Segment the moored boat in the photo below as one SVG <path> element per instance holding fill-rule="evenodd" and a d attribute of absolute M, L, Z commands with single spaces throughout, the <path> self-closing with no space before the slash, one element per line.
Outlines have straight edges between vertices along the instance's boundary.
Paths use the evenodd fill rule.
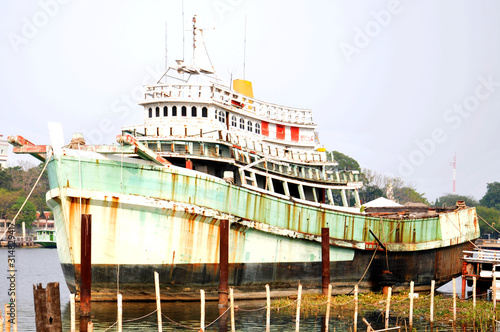
<path fill-rule="evenodd" d="M 380 288 L 382 272 L 390 269 L 395 290 L 414 281 L 417 290 L 429 288 L 432 280 L 440 285 L 461 274 L 461 252 L 470 248 L 470 241 L 480 235 L 474 208 L 460 207 L 438 209 L 401 207 L 383 210 L 362 210 L 358 192 L 362 186 L 357 173 L 339 170 L 317 139 L 311 110 L 281 106 L 254 98 L 250 81 L 236 80 L 231 87 L 223 85 L 209 62 L 202 61 L 203 38 L 194 18 L 195 61 L 190 66 L 181 61 L 167 70 L 157 83 L 145 87 L 144 98 L 138 103 L 144 107 L 144 124 L 123 128 L 116 145 L 86 145 L 82 136 L 76 136 L 69 145 L 38 146 L 18 136 L 9 137 L 15 152 L 32 154 L 47 163 L 50 187 L 46 200 L 54 212 L 59 256 L 68 287 L 73 292 L 79 293 L 80 261 L 80 215 L 92 214 L 92 300 L 114 300 L 118 287 L 125 300 L 154 299 L 153 272 L 158 270 L 164 298 L 179 299 L 197 296 L 195 289 L 202 288 L 215 293 L 218 281 L 220 221 L 227 218 L 230 222 L 229 255 L 229 283 L 246 297 L 259 296 L 267 283 L 282 294 L 294 291 L 299 280 L 305 289 L 317 289 L 321 284 L 321 228 L 330 228 L 330 269 L 335 293 L 349 292 L 356 283 L 362 291 Z"/>
<path fill-rule="evenodd" d="M 34 244 L 40 245 L 47 248 L 56 248 L 57 246 L 56 238 L 56 234 L 54 229 L 40 229 L 36 230 L 36 240 L 33 241 Z"/>

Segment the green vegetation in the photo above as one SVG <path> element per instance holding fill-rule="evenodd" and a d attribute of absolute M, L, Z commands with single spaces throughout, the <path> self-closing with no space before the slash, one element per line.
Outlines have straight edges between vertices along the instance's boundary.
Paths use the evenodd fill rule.
<path fill-rule="evenodd" d="M 457 319 L 456 324 L 460 325 L 475 326 L 476 331 L 490 331 L 493 326 L 495 315 L 492 302 L 480 299 L 476 299 L 476 308 L 474 309 L 472 298 L 466 301 L 457 299 L 456 306 Z M 379 293 L 364 293 L 358 295 L 358 317 L 362 317 L 368 312 L 378 312 L 382 321 L 385 314 L 387 296 Z M 391 326 L 396 322 L 401 325 L 408 324 L 410 302 L 408 292 L 392 294 L 391 300 L 390 313 Z M 451 325 L 453 320 L 453 298 L 437 294 L 434 299 L 434 324 Z M 324 315 L 326 311 L 327 296 L 319 295 L 303 295 L 301 303 L 301 316 L 314 315 Z M 352 319 L 355 306 L 354 295 L 332 296 L 330 316 L 341 316 Z M 413 302 L 413 321 L 430 321 L 430 294 L 421 294 Z M 289 314 L 294 314 L 296 310 L 296 298 L 282 298 L 272 301 L 271 306 Z"/>

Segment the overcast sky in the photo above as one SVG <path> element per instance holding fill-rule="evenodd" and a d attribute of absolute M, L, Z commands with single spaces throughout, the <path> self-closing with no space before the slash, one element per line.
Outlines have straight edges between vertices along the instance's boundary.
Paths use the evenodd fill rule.
<path fill-rule="evenodd" d="M 184 29 L 190 29 L 193 14 L 197 14 L 201 25 L 215 30 L 205 30 L 205 39 L 211 59 L 219 75 L 228 82 L 230 76 L 252 80 L 255 98 L 294 107 L 312 108 L 321 143 L 329 150 L 336 150 L 355 158 L 361 166 L 389 176 L 399 176 L 431 200 L 452 191 L 452 158 L 457 153 L 457 193 L 482 198 L 489 182 L 500 181 L 500 1 L 339 1 L 184 0 Z M 19 134 L 38 144 L 49 144 L 47 121 L 56 121 L 62 124 L 67 142 L 73 132 L 83 132 L 91 143 L 113 143 L 122 126 L 142 123 L 142 110 L 134 104 L 139 99 L 142 84 L 154 83 L 165 65 L 165 33 L 167 29 L 168 59 L 169 64 L 183 57 L 182 1 L 139 1 L 25 0 L 0 2 L 0 107 L 1 111 L 0 134 L 8 135 Z M 190 60 L 192 33 L 186 30 L 185 59 Z M 246 73 L 243 72 L 245 17 L 247 21 L 246 34 Z M 14 166 L 19 157 L 10 155 L 10 164 Z"/>

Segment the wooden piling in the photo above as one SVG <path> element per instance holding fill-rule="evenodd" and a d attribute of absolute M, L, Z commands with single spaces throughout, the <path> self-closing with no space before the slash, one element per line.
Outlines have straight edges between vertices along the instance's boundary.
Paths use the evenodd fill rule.
<path fill-rule="evenodd" d="M 76 328 L 75 311 L 75 294 L 71 293 L 70 296 L 70 321 L 71 319 L 70 326 L 70 331 L 72 332 L 76 332 Z"/>
<path fill-rule="evenodd" d="M 228 300 L 228 253 L 229 231 L 229 219 L 221 219 L 219 229 L 220 227 L 220 235 L 219 239 L 220 243 L 219 250 L 219 291 L 218 289 L 219 297 L 219 306 L 227 306 Z"/>
<path fill-rule="evenodd" d="M 1 307 L 0 310 L 0 332 L 3 331 L 3 324 L 4 320 L 1 313 Z"/>
<path fill-rule="evenodd" d="M 357 332 L 357 328 L 358 312 L 358 285 L 355 285 L 354 294 L 355 310 L 354 314 L 353 331 L 356 332 Z"/>
<path fill-rule="evenodd" d="M 156 301 L 157 309 L 157 317 L 158 331 L 161 332 L 162 332 L 162 324 L 161 305 L 160 291 L 159 284 L 159 276 L 158 272 L 155 271 L 154 273 L 155 285 Z"/>
<path fill-rule="evenodd" d="M 330 284 L 330 246 L 329 242 L 330 234 L 330 229 L 325 227 L 321 229 L 322 249 L 322 295 L 328 295 L 328 288 Z"/>
<path fill-rule="evenodd" d="M 409 319 L 409 325 L 410 331 L 412 330 L 413 318 L 413 310 L 414 292 L 414 283 L 412 280 L 410 283 L 410 300 Z"/>
<path fill-rule="evenodd" d="M 10 332 L 11 330 L 11 325 L 10 320 L 8 314 L 8 304 L 5 304 L 5 317 L 6 315 L 5 324 L 5 330 L 6 332 Z"/>
<path fill-rule="evenodd" d="M 476 306 L 476 278 L 474 275 L 473 280 L 473 308 L 475 312 Z"/>
<path fill-rule="evenodd" d="M 453 324 L 457 323 L 456 322 L 456 288 L 456 278 L 454 278 L 452 279 L 453 291 Z"/>
<path fill-rule="evenodd" d="M 122 332 L 122 315 L 123 311 L 122 306 L 122 294 L 118 294 L 117 297 L 117 324 L 118 332 Z"/>
<path fill-rule="evenodd" d="M 230 297 L 231 315 L 231 331 L 234 332 L 235 330 L 235 322 L 234 305 L 234 299 L 233 288 L 230 288 Z"/>
<path fill-rule="evenodd" d="M 392 287 L 388 287 L 387 302 L 386 307 L 385 324 L 385 329 L 388 329 L 389 325 L 389 321 L 390 305 L 392 289 Z"/>
<path fill-rule="evenodd" d="M 93 322 L 89 321 L 91 322 L 88 322 L 87 328 L 87 332 L 93 332 Z"/>
<path fill-rule="evenodd" d="M 331 305 L 331 298 L 332 286 L 330 283 L 328 289 L 327 302 L 327 306 L 325 320 L 325 331 L 328 332 L 329 328 L 329 320 Z"/>
<path fill-rule="evenodd" d="M 46 289 L 42 288 L 42 284 L 38 284 L 37 286 L 33 285 L 34 304 L 36 327 L 37 331 L 46 332 L 51 332 L 62 331 L 62 326 L 60 305 L 59 282 L 55 282 L 53 283 L 48 283 Z"/>
<path fill-rule="evenodd" d="M 431 282 L 431 286 L 430 303 L 430 321 L 431 325 L 433 323 L 434 307 L 434 298 L 435 284 L 435 280 L 432 280 Z"/>
<path fill-rule="evenodd" d="M 200 331 L 205 331 L 205 294 L 204 290 L 200 290 L 201 303 L 200 312 Z"/>
<path fill-rule="evenodd" d="M 296 314 L 296 327 L 295 331 L 297 332 L 299 331 L 300 321 L 300 310 L 301 300 L 302 290 L 302 286 L 303 285 L 299 284 L 298 289 L 297 307 Z"/>
<path fill-rule="evenodd" d="M 495 267 L 493 267 L 493 276 L 492 287 L 493 305 L 493 309 L 495 313 L 496 311 L 496 276 Z"/>
<path fill-rule="evenodd" d="M 270 330 L 270 311 L 271 307 L 270 294 L 270 289 L 268 284 L 266 284 L 266 292 L 267 302 L 266 323 L 266 332 L 269 332 Z"/>
<path fill-rule="evenodd" d="M 82 214 L 81 217 L 81 276 L 80 299 L 80 316 L 86 317 L 90 317 L 91 313 L 91 239 L 92 241 L 91 232 L 91 214 Z"/>

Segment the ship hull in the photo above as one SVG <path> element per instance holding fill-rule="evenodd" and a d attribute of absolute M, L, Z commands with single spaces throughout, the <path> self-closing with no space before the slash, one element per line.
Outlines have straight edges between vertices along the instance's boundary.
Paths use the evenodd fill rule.
<path fill-rule="evenodd" d="M 175 300 L 197 298 L 199 289 L 205 289 L 211 297 L 217 295 L 220 238 L 219 227 L 221 219 L 230 219 L 229 246 L 229 286 L 235 288 L 237 296 L 258 297 L 264 295 L 265 285 L 269 284 L 275 295 L 293 294 L 299 282 L 309 291 L 318 291 L 321 286 L 321 227 L 330 227 L 330 271 L 335 293 L 347 293 L 358 283 L 362 291 L 379 290 L 382 271 L 389 270 L 394 274 L 394 288 L 408 287 L 410 281 L 414 281 L 417 289 L 428 289 L 433 279 L 439 285 L 461 273 L 460 253 L 470 247 L 468 240 L 478 237 L 478 228 L 474 210 L 466 209 L 431 218 L 400 221 L 369 217 L 362 214 L 341 212 L 327 206 L 299 203 L 226 183 L 222 180 L 202 173 L 173 167 L 159 167 L 143 161 L 110 159 L 98 154 L 82 154 L 75 157 L 69 155 L 52 157 L 48 166 L 51 189 L 46 197 L 54 212 L 59 256 L 68 287 L 74 293 L 79 294 L 80 272 L 80 214 L 90 214 L 92 218 L 92 280 L 93 300 L 113 300 L 119 290 L 125 300 L 150 300 L 154 298 L 154 271 L 158 271 L 163 298 Z M 370 230 L 384 242 L 387 252 L 380 250 Z"/>

